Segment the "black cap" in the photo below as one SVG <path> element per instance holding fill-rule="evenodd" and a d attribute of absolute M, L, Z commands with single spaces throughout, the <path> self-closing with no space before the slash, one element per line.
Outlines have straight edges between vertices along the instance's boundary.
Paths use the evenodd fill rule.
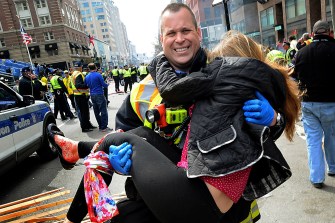
<path fill-rule="evenodd" d="M 23 67 L 21 71 L 24 72 L 30 72 L 31 71 L 30 67 Z"/>

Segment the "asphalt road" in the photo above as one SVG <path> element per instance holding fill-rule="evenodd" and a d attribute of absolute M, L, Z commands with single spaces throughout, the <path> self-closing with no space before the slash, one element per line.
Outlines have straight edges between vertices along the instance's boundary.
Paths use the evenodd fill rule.
<path fill-rule="evenodd" d="M 290 142 L 283 136 L 277 140 L 277 144 L 291 168 L 293 175 L 290 179 L 278 188 L 269 194 L 258 200 L 259 205 L 262 217 L 259 223 L 335 223 L 335 178 L 326 176 L 325 187 L 322 189 L 315 189 L 310 183 L 308 178 L 309 174 L 307 163 L 307 156 L 306 147 L 303 130 L 298 122 L 298 132 L 293 142 Z M 8 202 L 50 190 L 61 187 L 72 190 L 69 196 L 73 196 L 79 183 L 84 171 L 84 167 L 81 160 L 71 171 L 63 170 L 58 159 L 45 163 L 41 162 L 37 156 L 33 155 L 18 167 L 1 177 L 0 190 L 0 204 Z M 64 132 L 66 136 L 75 140 L 83 140 L 90 141 L 100 139 L 104 134 L 96 130 L 89 133 L 81 133 L 79 125 L 79 120 L 70 120 L 63 122 L 59 119 L 57 123 Z M 114 92 L 112 84 L 111 83 L 109 99 L 111 102 L 108 107 L 110 128 L 114 128 L 114 117 L 117 110 L 126 96 L 125 94 L 110 94 Z M 123 192 L 124 177 L 115 174 L 110 188 L 113 194 Z M 93 124 L 97 124 L 94 117 L 93 111 L 91 108 L 91 119 Z"/>

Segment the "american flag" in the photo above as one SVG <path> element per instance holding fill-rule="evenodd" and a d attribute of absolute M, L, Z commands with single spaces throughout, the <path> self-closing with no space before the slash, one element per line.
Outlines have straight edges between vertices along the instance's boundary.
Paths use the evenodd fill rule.
<path fill-rule="evenodd" d="M 23 43 L 26 44 L 26 45 L 31 43 L 32 41 L 32 37 L 28 34 L 26 32 L 23 26 L 21 25 L 20 31 L 23 39 Z"/>
<path fill-rule="evenodd" d="M 91 43 L 94 47 L 94 37 L 90 35 L 88 35 L 89 41 L 89 46 Z"/>

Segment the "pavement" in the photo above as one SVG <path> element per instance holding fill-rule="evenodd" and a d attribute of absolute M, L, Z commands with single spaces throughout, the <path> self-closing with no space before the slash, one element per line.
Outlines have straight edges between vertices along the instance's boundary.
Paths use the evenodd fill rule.
<path fill-rule="evenodd" d="M 304 131 L 300 120 L 296 125 L 297 133 L 292 142 L 289 142 L 283 134 L 277 141 L 276 144 L 280 149 L 291 168 L 292 176 L 289 180 L 270 193 L 258 200 L 258 204 L 261 212 L 261 218 L 260 223 L 335 223 L 335 177 L 326 176 L 325 185 L 322 189 L 317 189 L 312 186 L 309 180 L 309 173 L 307 157 L 307 150 Z"/>

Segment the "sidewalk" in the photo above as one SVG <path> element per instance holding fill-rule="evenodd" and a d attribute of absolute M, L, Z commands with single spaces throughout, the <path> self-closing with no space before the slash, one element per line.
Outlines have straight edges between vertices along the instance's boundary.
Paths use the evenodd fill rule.
<path fill-rule="evenodd" d="M 312 186 L 309 180 L 309 171 L 308 167 L 306 145 L 302 125 L 300 121 L 297 125 L 297 136 L 295 137 L 293 142 L 289 142 L 283 134 L 281 138 L 278 139 L 276 143 L 282 152 L 292 170 L 292 177 L 282 185 L 271 193 L 259 199 L 258 203 L 261 213 L 261 218 L 260 223 L 335 223 L 335 178 L 333 177 L 326 176 L 325 185 L 322 189 L 317 189 Z"/>

